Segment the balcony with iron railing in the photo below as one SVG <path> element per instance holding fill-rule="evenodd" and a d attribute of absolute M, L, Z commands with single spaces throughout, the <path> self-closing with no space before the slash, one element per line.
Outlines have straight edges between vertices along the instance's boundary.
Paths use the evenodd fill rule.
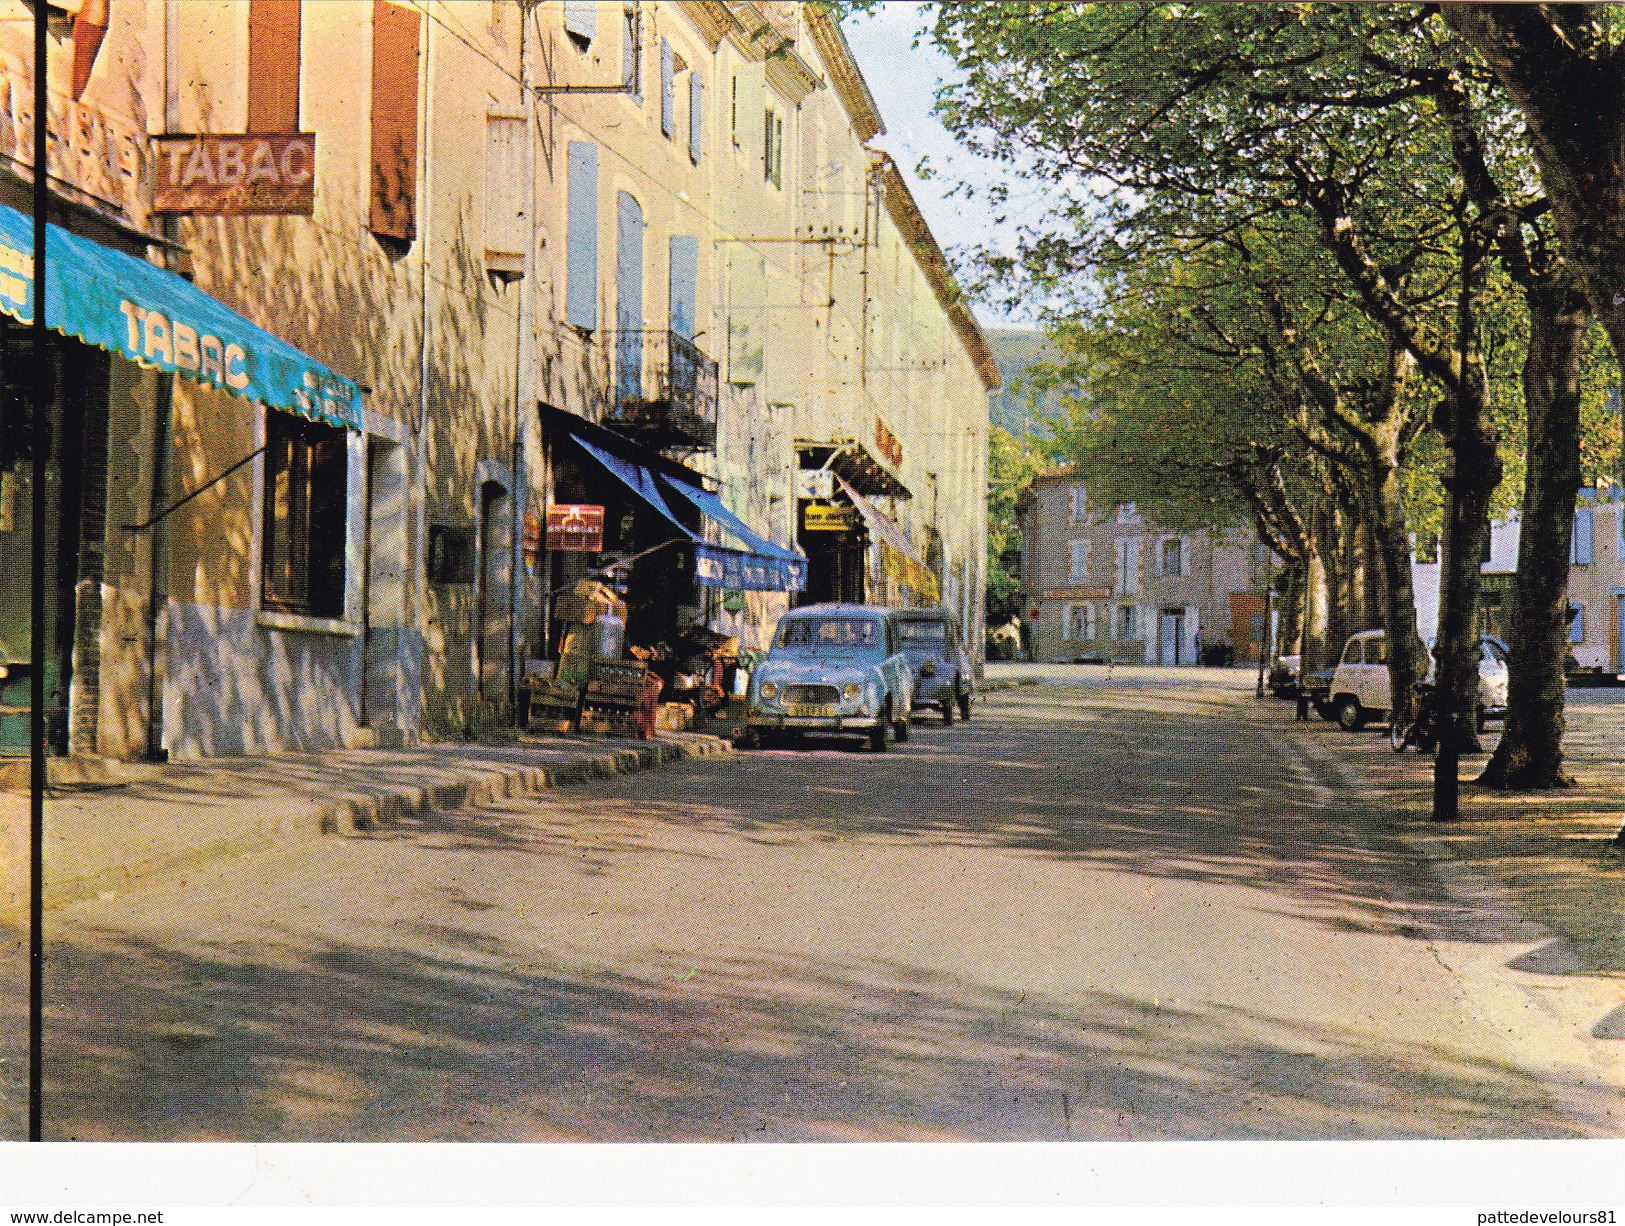
<path fill-rule="evenodd" d="M 712 450 L 716 443 L 719 367 L 694 342 L 673 331 L 622 330 L 612 333 L 613 362 L 612 403 L 606 419 L 645 444 L 661 449 Z"/>

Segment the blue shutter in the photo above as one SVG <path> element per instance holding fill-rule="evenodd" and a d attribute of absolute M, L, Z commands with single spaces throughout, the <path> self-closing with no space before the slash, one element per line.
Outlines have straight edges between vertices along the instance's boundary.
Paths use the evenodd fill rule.
<path fill-rule="evenodd" d="M 660 99 L 661 131 L 666 137 L 673 138 L 675 134 L 674 61 L 672 48 L 666 38 L 661 38 L 661 66 Z"/>
<path fill-rule="evenodd" d="M 689 126 L 689 153 L 692 162 L 696 164 L 700 161 L 703 143 L 703 84 L 697 72 L 690 75 Z"/>
<path fill-rule="evenodd" d="M 577 37 L 589 45 L 596 36 L 597 0 L 565 0 L 564 11 L 564 26 L 566 33 Z"/>
<path fill-rule="evenodd" d="M 617 338 L 617 394 L 621 402 L 641 400 L 643 385 L 643 215 L 638 200 L 622 190 L 617 197 L 616 318 Z"/>
<path fill-rule="evenodd" d="M 674 235 L 670 238 L 669 326 L 671 331 L 692 340 L 696 331 L 698 262 L 698 239 L 692 236 Z"/>
<path fill-rule="evenodd" d="M 1584 607 L 1570 604 L 1569 608 L 1570 614 L 1568 641 L 1572 644 L 1577 644 L 1584 641 Z"/>
<path fill-rule="evenodd" d="M 635 103 L 641 106 L 644 97 L 641 70 L 641 53 L 640 38 L 641 32 L 640 15 L 635 5 L 623 10 L 622 82 L 630 86 L 630 95 Z"/>
<path fill-rule="evenodd" d="M 1571 549 L 1571 564 L 1586 566 L 1592 565 L 1592 513 L 1590 508 L 1583 508 L 1576 511 L 1574 521 Z"/>
<path fill-rule="evenodd" d="M 590 142 L 570 141 L 567 155 L 567 272 L 566 317 L 568 323 L 579 328 L 592 329 L 597 328 L 598 274 L 598 162 L 596 145 Z"/>

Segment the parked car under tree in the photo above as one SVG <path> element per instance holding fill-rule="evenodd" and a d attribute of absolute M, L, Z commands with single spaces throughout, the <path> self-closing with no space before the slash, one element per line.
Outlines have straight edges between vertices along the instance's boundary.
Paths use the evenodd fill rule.
<path fill-rule="evenodd" d="M 1328 702 L 1340 726 L 1349 731 L 1360 729 L 1368 720 L 1386 720 L 1391 697 L 1386 634 L 1383 630 L 1368 630 L 1350 636 L 1330 684 Z M 1475 722 L 1481 732 L 1487 719 L 1504 718 L 1507 704 L 1507 648 L 1497 639 L 1482 635 L 1479 644 L 1479 688 Z M 1434 673 L 1430 666 L 1428 680 Z"/>
<path fill-rule="evenodd" d="M 907 741 L 912 707 L 912 667 L 902 649 L 897 617 L 887 609 L 861 604 L 818 604 L 792 610 L 780 620 L 767 658 L 753 670 L 748 690 L 746 723 L 753 742 L 764 745 L 812 734 L 863 736 L 873 751 L 884 752 L 889 738 Z"/>

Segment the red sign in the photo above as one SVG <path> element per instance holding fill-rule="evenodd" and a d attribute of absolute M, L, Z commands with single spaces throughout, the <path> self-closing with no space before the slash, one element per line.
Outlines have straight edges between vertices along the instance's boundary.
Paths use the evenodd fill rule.
<path fill-rule="evenodd" d="M 314 203 L 315 133 L 230 135 L 209 134 L 153 137 L 155 160 L 153 211 L 163 213 L 219 214 L 232 215 L 265 214 L 311 215 Z"/>
<path fill-rule="evenodd" d="M 602 552 L 604 509 L 603 505 L 577 504 L 563 504 L 548 506 L 546 521 L 546 547 L 549 551 L 597 553 Z"/>

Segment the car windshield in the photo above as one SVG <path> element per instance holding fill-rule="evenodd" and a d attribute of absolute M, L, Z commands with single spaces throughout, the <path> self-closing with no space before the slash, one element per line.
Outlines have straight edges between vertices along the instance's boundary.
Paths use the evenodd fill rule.
<path fill-rule="evenodd" d="M 831 616 L 786 619 L 779 629 L 774 644 L 775 649 L 791 653 L 850 652 L 876 649 L 884 640 L 883 625 L 873 618 Z"/>
<path fill-rule="evenodd" d="M 946 651 L 948 644 L 947 626 L 941 621 L 904 620 L 899 622 L 899 633 L 902 645 L 907 650 L 941 655 Z"/>

